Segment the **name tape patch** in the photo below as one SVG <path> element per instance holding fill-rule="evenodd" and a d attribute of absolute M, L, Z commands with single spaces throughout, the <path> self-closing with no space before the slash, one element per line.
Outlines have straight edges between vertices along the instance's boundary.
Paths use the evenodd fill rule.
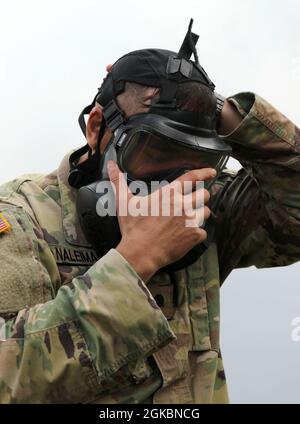
<path fill-rule="evenodd" d="M 50 246 L 52 252 L 55 258 L 57 264 L 64 265 L 77 265 L 90 266 L 94 264 L 98 259 L 96 254 L 93 250 L 89 249 L 82 250 L 64 247 L 62 246 Z"/>

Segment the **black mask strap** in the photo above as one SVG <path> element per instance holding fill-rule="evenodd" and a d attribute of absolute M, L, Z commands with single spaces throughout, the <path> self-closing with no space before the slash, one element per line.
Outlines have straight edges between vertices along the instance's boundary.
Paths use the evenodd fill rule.
<path fill-rule="evenodd" d="M 201 73 L 206 81 L 207 86 L 214 90 L 215 86 L 202 66 L 200 65 L 196 47 L 196 45 L 199 39 L 198 35 L 193 33 L 192 31 L 193 19 L 191 19 L 190 22 L 187 33 L 177 56 L 179 59 L 183 59 L 190 60 L 191 56 L 194 55 L 195 61 L 195 66 Z"/>
<path fill-rule="evenodd" d="M 96 103 L 96 98 L 97 100 L 98 92 L 97 94 L 94 98 L 93 102 L 89 105 L 85 107 L 79 116 L 78 121 L 81 129 L 83 133 L 84 137 L 86 137 L 86 128 L 85 115 L 89 115 Z"/>
<path fill-rule="evenodd" d="M 190 59 L 193 53 L 194 55 L 196 65 L 197 64 L 199 64 L 198 56 L 197 54 L 196 47 L 199 37 L 198 35 L 193 33 L 192 31 L 193 19 L 191 19 L 190 22 L 187 33 L 180 49 L 178 54 L 178 58 L 182 58 L 187 60 L 191 60 Z"/>
<path fill-rule="evenodd" d="M 69 159 L 70 167 L 70 171 L 68 181 L 69 185 L 77 189 L 96 181 L 99 175 L 100 159 L 101 161 L 100 144 L 102 139 L 105 132 L 106 126 L 105 121 L 103 118 L 99 132 L 97 144 L 96 151 L 92 156 L 91 154 L 91 150 L 88 144 L 85 146 L 72 153 Z M 78 160 L 86 153 L 89 153 L 89 157 L 83 163 L 77 164 Z"/>

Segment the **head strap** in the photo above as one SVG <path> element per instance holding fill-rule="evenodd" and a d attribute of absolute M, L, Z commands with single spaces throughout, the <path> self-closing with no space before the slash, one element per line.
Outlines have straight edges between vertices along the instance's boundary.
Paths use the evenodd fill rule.
<path fill-rule="evenodd" d="M 190 60 L 190 59 L 193 53 L 194 55 L 196 65 L 197 64 L 199 64 L 199 61 L 196 48 L 196 45 L 198 41 L 199 37 L 198 35 L 193 33 L 192 31 L 193 19 L 191 19 L 189 25 L 188 30 L 181 47 L 178 54 L 178 58 L 187 59 L 185 60 Z"/>

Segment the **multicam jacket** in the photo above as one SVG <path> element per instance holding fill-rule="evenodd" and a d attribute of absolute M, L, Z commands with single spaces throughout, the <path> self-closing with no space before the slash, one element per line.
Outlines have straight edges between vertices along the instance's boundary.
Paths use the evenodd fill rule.
<path fill-rule="evenodd" d="M 300 132 L 298 128 L 259 96 L 249 93 L 242 93 L 230 99 L 243 117 L 241 125 L 225 139 L 233 146 L 233 154 L 244 167 L 239 173 L 224 172 L 214 187 L 213 196 L 219 200 L 215 241 L 196 264 L 171 275 L 160 272 L 146 285 L 118 252 L 113 249 L 99 261 L 81 233 L 75 207 L 76 191 L 68 185 L 68 156 L 64 159 L 58 171 L 47 176 L 32 175 L 7 183 L 0 188 L 0 212 L 11 226 L 11 231 L 0 233 L 0 315 L 2 320 L 0 330 L 0 403 L 223 403 L 228 402 L 227 390 L 219 343 L 220 314 L 219 305 L 220 288 L 232 269 L 254 265 L 259 268 L 290 265 L 300 259 Z M 146 253 L 141 251 L 140 261 Z"/>

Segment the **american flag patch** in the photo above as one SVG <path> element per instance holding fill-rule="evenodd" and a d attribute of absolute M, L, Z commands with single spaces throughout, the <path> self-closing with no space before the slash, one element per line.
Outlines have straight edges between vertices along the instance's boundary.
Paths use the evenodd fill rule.
<path fill-rule="evenodd" d="M 11 230 L 11 226 L 7 219 L 0 213 L 0 233 L 7 232 Z"/>

